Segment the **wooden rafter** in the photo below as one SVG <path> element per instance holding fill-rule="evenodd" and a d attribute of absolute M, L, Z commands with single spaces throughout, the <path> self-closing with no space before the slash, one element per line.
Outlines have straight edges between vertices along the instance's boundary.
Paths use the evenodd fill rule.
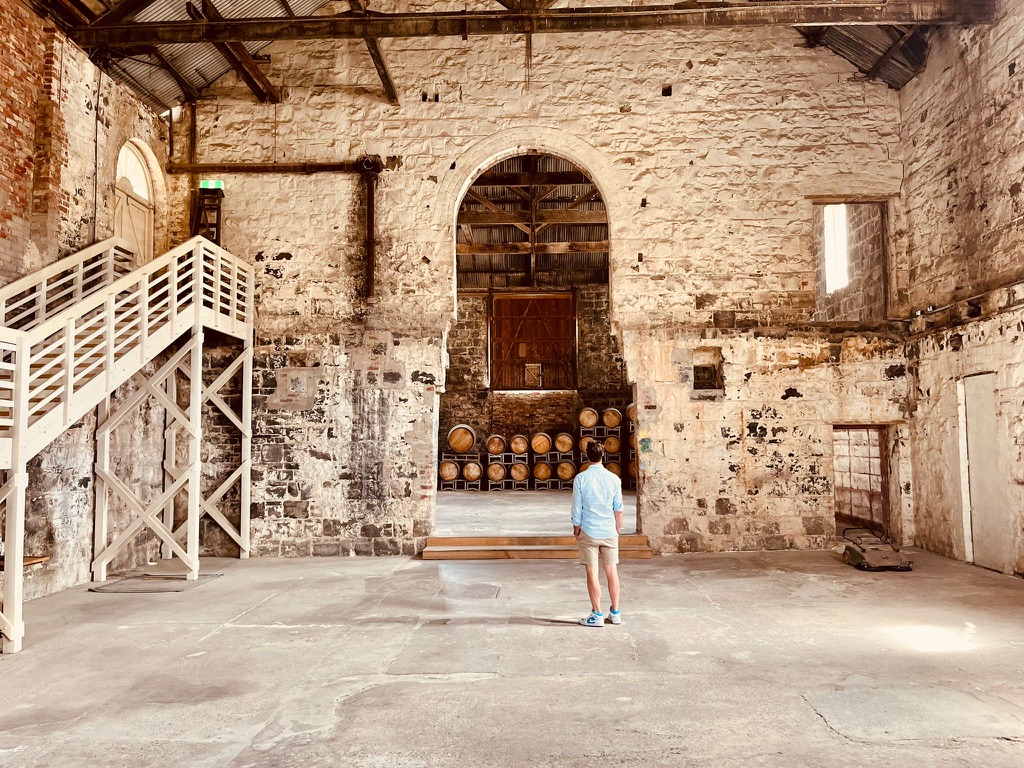
<path fill-rule="evenodd" d="M 603 253 L 609 251 L 609 243 L 606 239 L 601 241 L 555 242 L 540 242 L 532 244 L 528 242 L 496 243 L 480 244 L 457 243 L 456 248 L 457 255 L 528 254 L 532 253 L 541 254 L 598 253 Z"/>
<path fill-rule="evenodd" d="M 904 48 L 917 31 L 917 26 L 911 26 L 896 39 L 892 44 L 879 58 L 866 74 L 867 79 L 874 79 L 891 59 Z"/>
<path fill-rule="evenodd" d="M 389 103 L 395 106 L 400 105 L 399 96 L 386 62 L 379 39 L 367 36 L 364 40 L 369 54 L 380 79 Z M 365 17 L 367 13 L 363 0 L 349 0 L 352 11 Z"/>
<path fill-rule="evenodd" d="M 251 55 L 241 42 L 214 42 L 215 47 L 247 85 L 259 101 L 266 103 L 278 103 L 282 100 L 277 89 L 260 69 Z M 217 23 L 226 21 L 210 0 L 202 0 L 202 10 L 189 1 L 186 6 L 187 12 L 192 19 L 211 23 Z"/>
<path fill-rule="evenodd" d="M 155 46 L 147 51 L 152 56 L 158 61 L 163 69 L 168 72 L 175 81 L 185 97 L 187 101 L 195 101 L 199 98 L 199 94 L 197 90 L 172 64 Z"/>
<path fill-rule="evenodd" d="M 472 35 L 491 35 L 636 31 L 736 26 L 951 25 L 992 21 L 995 13 L 995 0 L 892 0 L 882 3 L 762 2 L 731 4 L 668 5 L 570 8 L 529 11 L 493 11 L 410 13 L 361 15 L 353 13 L 295 18 L 259 18 L 154 22 L 80 27 L 75 40 L 87 47 L 110 45 L 213 42 L 222 43 L 256 40 L 366 38 L 461 37 Z"/>

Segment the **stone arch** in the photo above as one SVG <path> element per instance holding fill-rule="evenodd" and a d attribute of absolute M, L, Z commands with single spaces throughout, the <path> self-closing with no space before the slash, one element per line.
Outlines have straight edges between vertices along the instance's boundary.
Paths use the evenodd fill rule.
<path fill-rule="evenodd" d="M 148 203 L 152 210 L 151 251 L 148 255 L 149 258 L 166 250 L 169 246 L 168 212 L 167 189 L 162 167 L 156 155 L 146 142 L 136 137 L 131 137 L 119 145 L 115 166 L 113 183 L 115 199 L 120 191 L 119 186 L 118 169 L 123 154 L 127 151 L 139 160 L 147 176 L 148 188 Z"/>
<path fill-rule="evenodd" d="M 612 326 L 621 340 L 621 332 L 616 321 L 615 290 L 615 264 L 624 260 L 627 248 L 625 241 L 626 204 L 620 192 L 628 186 L 627 181 L 602 152 L 573 134 L 554 128 L 538 126 L 502 130 L 480 140 L 466 148 L 455 161 L 455 172 L 447 175 L 438 192 L 437 213 L 446 217 L 437 224 L 445 242 L 450 243 L 452 312 L 454 319 L 456 306 L 455 235 L 459 206 L 474 179 L 495 164 L 512 157 L 534 151 L 552 155 L 574 163 L 584 170 L 600 191 L 606 207 L 609 231 L 609 288 Z"/>

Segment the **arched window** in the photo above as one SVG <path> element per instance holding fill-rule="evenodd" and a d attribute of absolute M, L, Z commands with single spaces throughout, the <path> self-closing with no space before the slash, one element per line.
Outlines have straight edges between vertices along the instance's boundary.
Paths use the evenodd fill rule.
<path fill-rule="evenodd" d="M 153 254 L 153 234 L 154 224 L 153 189 L 147 164 L 141 152 L 131 141 L 121 148 L 118 158 L 116 172 L 114 221 L 114 235 L 127 241 L 135 253 L 139 265 L 149 262 Z"/>

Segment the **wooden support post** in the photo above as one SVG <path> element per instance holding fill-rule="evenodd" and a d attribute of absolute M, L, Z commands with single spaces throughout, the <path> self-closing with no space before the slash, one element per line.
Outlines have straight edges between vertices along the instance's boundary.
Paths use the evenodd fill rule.
<path fill-rule="evenodd" d="M 190 358 L 190 380 L 189 417 L 191 432 L 189 443 L 188 514 L 186 525 L 186 551 L 189 557 L 187 580 L 197 580 L 199 575 L 199 526 L 202 513 L 202 429 L 203 383 L 202 377 L 203 363 L 204 330 L 202 320 L 205 252 L 201 244 L 193 249 L 196 275 L 194 279 L 195 289 L 193 300 L 194 319 L 193 324 L 193 346 Z"/>
<path fill-rule="evenodd" d="M 97 556 L 107 547 L 109 494 L 104 477 L 110 468 L 110 430 L 106 428 L 105 424 L 110 414 L 110 398 L 108 395 L 99 405 L 97 411 L 97 442 L 95 468 L 96 466 L 94 528 L 94 557 L 92 571 L 92 580 L 96 582 L 106 581 L 107 576 L 107 561 L 98 561 Z"/>
<path fill-rule="evenodd" d="M 169 409 L 165 410 L 163 485 L 164 491 L 168 490 L 178 476 L 176 460 L 177 442 L 177 430 L 175 414 Z M 167 501 L 164 508 L 163 519 L 164 524 L 169 530 L 174 530 L 175 503 L 175 497 L 171 496 Z M 166 391 L 168 398 L 173 402 L 177 403 L 177 370 L 173 370 L 166 378 Z M 161 545 L 162 559 L 170 559 L 174 556 L 168 543 L 164 541 Z"/>
<path fill-rule="evenodd" d="M 240 548 L 240 558 L 249 558 L 251 548 L 250 529 L 251 497 L 252 439 L 252 381 L 254 352 L 253 347 L 253 333 L 250 326 L 245 342 L 244 357 L 242 372 L 242 420 L 243 426 L 240 457 L 242 472 L 240 479 L 240 522 L 239 531 L 242 541 Z"/>
<path fill-rule="evenodd" d="M 22 336 L 17 342 L 14 396 L 14 422 L 12 432 L 12 467 L 8 474 L 8 481 L 11 487 L 6 500 L 5 553 L 5 566 L 3 596 L 3 638 L 0 650 L 4 653 L 15 653 L 21 650 L 25 632 L 23 616 L 24 584 L 24 539 L 28 478 L 26 457 L 28 453 L 28 424 L 31 346 L 27 336 Z"/>

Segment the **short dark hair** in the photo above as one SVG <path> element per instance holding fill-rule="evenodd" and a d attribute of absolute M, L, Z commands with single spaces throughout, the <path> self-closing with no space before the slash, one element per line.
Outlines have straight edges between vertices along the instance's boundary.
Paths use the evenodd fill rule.
<path fill-rule="evenodd" d="M 588 460 L 592 463 L 601 463 L 603 459 L 605 451 L 603 442 L 597 440 L 593 440 L 586 444 L 586 452 Z"/>

